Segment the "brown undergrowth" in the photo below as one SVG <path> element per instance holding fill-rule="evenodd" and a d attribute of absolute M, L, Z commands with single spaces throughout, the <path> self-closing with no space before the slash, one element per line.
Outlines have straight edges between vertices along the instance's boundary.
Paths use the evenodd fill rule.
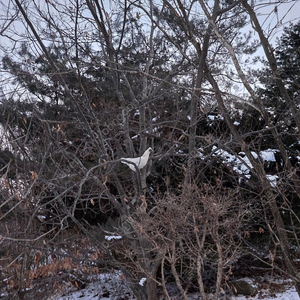
<path fill-rule="evenodd" d="M 30 299 L 30 294 L 34 295 L 34 299 L 46 299 L 56 290 L 62 290 L 64 286 L 68 286 L 68 290 L 72 287 L 78 289 L 83 288 L 93 275 L 97 275 L 100 271 L 97 262 L 104 257 L 104 253 L 96 249 L 88 238 L 77 232 L 75 233 L 70 230 L 59 237 L 59 240 L 51 241 L 44 240 L 34 243 L 21 243 L 17 241 L 3 243 L 0 260 L 0 294 L 15 299 Z"/>

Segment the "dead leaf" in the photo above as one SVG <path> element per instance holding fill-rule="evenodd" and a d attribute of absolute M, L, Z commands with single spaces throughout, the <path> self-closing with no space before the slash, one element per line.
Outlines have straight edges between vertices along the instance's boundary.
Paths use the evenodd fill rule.
<path fill-rule="evenodd" d="M 44 222 L 44 218 L 38 215 L 37 218 L 38 218 L 40 222 Z"/>
<path fill-rule="evenodd" d="M 108 177 L 109 176 L 105 176 L 105 182 L 104 180 L 103 185 L 105 185 L 107 183 Z"/>
<path fill-rule="evenodd" d="M 98 253 L 96 252 L 98 251 L 94 252 L 95 253 L 91 255 L 91 259 L 94 260 L 96 260 L 98 257 Z"/>
<path fill-rule="evenodd" d="M 38 176 L 37 172 L 33 171 L 31 171 L 31 179 L 33 179 L 33 180 L 38 178 Z"/>
<path fill-rule="evenodd" d="M 125 280 L 125 276 L 122 274 L 120 276 L 119 274 L 119 278 L 122 280 Z"/>
<path fill-rule="evenodd" d="M 145 231 L 143 227 L 141 225 L 139 228 L 141 234 L 145 233 Z"/>
<path fill-rule="evenodd" d="M 146 210 L 147 208 L 147 204 L 146 199 L 144 195 L 141 195 L 142 206 L 141 204 L 141 206 L 143 210 Z"/>
<path fill-rule="evenodd" d="M 38 251 L 35 253 L 34 262 L 35 267 L 37 267 L 38 263 L 40 260 L 41 256 L 41 252 L 39 251 Z"/>
<path fill-rule="evenodd" d="M 246 148 L 246 143 L 243 141 L 241 148 L 241 149 L 244 153 Z"/>
<path fill-rule="evenodd" d="M 4 182 L 5 183 L 5 187 L 8 188 L 10 187 L 8 182 L 6 178 Z"/>
<path fill-rule="evenodd" d="M 246 238 L 250 237 L 250 233 L 247 231 L 245 232 L 244 233 L 244 238 Z"/>

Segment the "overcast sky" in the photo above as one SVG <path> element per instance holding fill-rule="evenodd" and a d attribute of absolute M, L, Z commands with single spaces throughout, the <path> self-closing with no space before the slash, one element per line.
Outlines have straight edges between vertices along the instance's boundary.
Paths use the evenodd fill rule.
<path fill-rule="evenodd" d="M 300 21 L 300 0 L 280 0 L 282 1 L 274 0 L 262 0 L 264 1 L 252 0 L 255 2 L 256 10 L 260 22 L 266 34 L 270 39 L 274 45 L 277 37 L 279 37 L 282 33 L 283 27 L 288 25 L 292 22 L 294 23 Z M 24 25 L 20 22 L 14 22 L 11 26 L 15 28 L 15 32 L 24 32 Z M 112 0 L 104 0 L 106 8 L 110 11 L 110 8 L 115 7 Z M 0 41 L 3 46 L 3 42 L 10 42 L 2 36 L 0 36 Z M 5 13 L 0 13 L 2 20 L 6 15 Z M 14 14 L 12 13 L 7 15 L 8 16 Z M 45 0 L 39 0 L 42 2 Z M 10 31 L 8 28 L 8 32 Z"/>
<path fill-rule="evenodd" d="M 257 12 L 260 22 L 264 29 L 266 34 L 271 40 L 274 43 L 277 37 L 281 35 L 284 27 L 288 27 L 290 23 L 297 23 L 300 19 L 300 0 L 292 1 L 277 1 L 271 0 L 269 1 L 263 1 L 261 5 L 257 4 Z"/>

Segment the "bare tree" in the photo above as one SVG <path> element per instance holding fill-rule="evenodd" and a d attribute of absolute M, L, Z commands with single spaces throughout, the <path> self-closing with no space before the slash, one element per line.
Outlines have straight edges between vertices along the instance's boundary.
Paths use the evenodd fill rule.
<path fill-rule="evenodd" d="M 16 80 L 4 77 L 3 82 L 11 82 L 4 90 L 12 89 L 1 100 L 2 143 L 0 165 L 2 186 L 1 193 L 1 217 L 8 228 L 1 228 L 1 243 L 6 250 L 14 244 L 15 252 L 9 263 L 13 265 L 20 255 L 23 260 L 20 291 L 34 278 L 33 274 L 44 274 L 34 262 L 37 258 L 34 248 L 44 254 L 58 249 L 64 237 L 73 234 L 79 238 L 85 236 L 87 243 L 97 249 L 97 263 L 122 270 L 138 299 L 158 299 L 159 290 L 169 299 L 168 276 L 175 282 L 180 296 L 186 300 L 189 287 L 195 284 L 204 299 L 208 295 L 207 285 L 213 286 L 216 300 L 229 276 L 226 272 L 242 249 L 243 230 L 252 226 L 252 210 L 256 212 L 275 241 L 280 244 L 286 267 L 298 290 L 299 279 L 291 257 L 290 238 L 297 236 L 298 217 L 289 204 L 289 199 L 282 186 L 275 187 L 269 179 L 261 153 L 266 147 L 266 140 L 274 142 L 284 162 L 282 172 L 277 174 L 278 178 L 289 183 L 293 190 L 293 196 L 300 196 L 297 174 L 281 132 L 252 83 L 255 79 L 247 73 L 242 61 L 255 47 L 250 35 L 243 35 L 240 29 L 251 21 L 262 43 L 277 85 L 283 98 L 292 110 L 295 123 L 299 128 L 297 106 L 285 88 L 284 79 L 278 76 L 276 58 L 255 14 L 255 7 L 246 2 L 162 1 L 111 1 L 110 5 L 94 0 L 74 0 L 68 5 L 55 0 L 42 3 L 14 0 L 5 7 L 6 16 L 13 17 L 0 25 L 0 34 L 8 36 L 14 42 L 2 59 L 2 68 Z M 140 156 L 149 145 L 154 149 L 154 157 L 144 169 L 134 172 L 120 162 L 120 157 Z M 254 109 L 265 127 L 237 126 L 235 121 L 240 117 L 240 103 Z M 244 86 L 248 95 L 243 97 L 231 92 L 234 85 Z M 122 237 L 120 241 L 109 243 L 103 237 L 108 233 Z M 285 203 L 290 217 L 288 221 L 282 216 L 281 203 Z M 23 30 L 11 32 L 15 24 L 24 24 Z M 262 200 L 258 209 L 251 206 L 258 198 Z M 215 270 L 209 279 L 207 273 L 208 265 Z M 80 258 L 81 252 L 68 265 L 75 264 Z M 293 221 L 293 235 L 287 232 Z M 96 262 L 86 257 L 86 264 Z M 20 254 L 19 244 L 26 249 Z M 277 230 L 270 226 L 273 221 Z M 13 214 L 19 217 L 12 221 Z"/>

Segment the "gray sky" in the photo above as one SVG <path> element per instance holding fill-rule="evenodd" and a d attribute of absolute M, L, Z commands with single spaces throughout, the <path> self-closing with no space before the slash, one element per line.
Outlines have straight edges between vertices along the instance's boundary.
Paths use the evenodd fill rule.
<path fill-rule="evenodd" d="M 264 1 L 257 5 L 257 12 L 259 20 L 265 31 L 265 32 L 272 42 L 274 42 L 278 36 L 282 35 L 283 27 L 288 27 L 290 23 L 297 23 L 300 19 L 300 0 L 292 1 L 277 1 L 271 0 L 269 1 Z"/>

